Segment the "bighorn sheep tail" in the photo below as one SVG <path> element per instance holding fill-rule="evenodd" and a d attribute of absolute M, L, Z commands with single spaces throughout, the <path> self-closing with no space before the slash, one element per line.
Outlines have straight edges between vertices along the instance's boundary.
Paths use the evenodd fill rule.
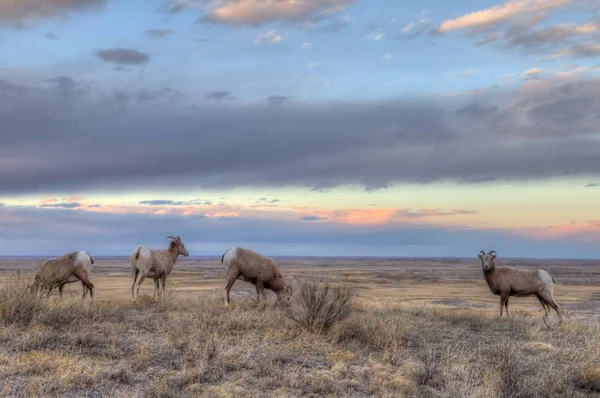
<path fill-rule="evenodd" d="M 223 254 L 221 258 L 221 264 L 225 263 L 224 262 L 224 258 L 227 253 L 228 253 L 229 249 L 224 253 Z"/>

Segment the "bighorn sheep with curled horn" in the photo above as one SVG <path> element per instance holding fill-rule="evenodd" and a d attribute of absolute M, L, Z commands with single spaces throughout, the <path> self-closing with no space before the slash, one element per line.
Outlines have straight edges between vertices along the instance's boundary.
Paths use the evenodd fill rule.
<path fill-rule="evenodd" d="M 139 290 L 141 285 L 146 277 L 153 279 L 155 284 L 154 297 L 159 299 L 161 290 L 163 299 L 165 295 L 165 287 L 166 279 L 170 274 L 180 254 L 187 257 L 189 253 L 182 242 L 179 236 L 176 237 L 170 236 L 166 238 L 171 240 L 169 249 L 163 250 L 153 250 L 146 246 L 140 246 L 135 249 L 130 256 L 130 260 L 132 267 L 132 275 L 133 279 L 132 290 L 132 294 L 134 301 L 139 295 Z M 162 290 L 159 286 L 159 280 L 162 286 Z"/>
<path fill-rule="evenodd" d="M 48 289 L 48 294 L 50 294 L 53 288 L 57 287 L 61 298 L 63 290 L 65 284 L 81 281 L 83 288 L 83 292 L 82 299 L 84 299 L 89 291 L 91 299 L 93 296 L 93 290 L 94 286 L 89 279 L 93 268 L 94 260 L 90 254 L 84 251 L 75 251 L 56 258 L 45 260 L 40 266 L 34 281 L 29 290 L 35 291 L 41 289 Z"/>
<path fill-rule="evenodd" d="M 508 316 L 508 306 L 509 296 L 528 296 L 535 295 L 540 302 L 545 312 L 543 320 L 545 324 L 549 327 L 546 321 L 550 307 L 556 311 L 562 324 L 563 319 L 559 307 L 554 298 L 554 279 L 549 273 L 542 269 L 528 270 L 522 270 L 509 267 L 495 267 L 494 260 L 497 256 L 494 250 L 490 251 L 487 255 L 483 249 L 478 256 L 481 260 L 485 279 L 492 293 L 501 297 L 500 302 L 500 316 L 502 317 L 503 305 Z"/>
<path fill-rule="evenodd" d="M 285 282 L 281 273 L 277 265 L 273 259 L 259 254 L 251 250 L 238 247 L 234 247 L 226 251 L 221 258 L 221 262 L 226 273 L 226 283 L 224 295 L 225 305 L 230 305 L 229 293 L 234 283 L 238 279 L 254 284 L 256 288 L 257 298 L 259 302 L 261 297 L 266 301 L 265 288 L 269 289 L 276 293 L 278 300 L 283 296 L 289 297 L 292 293 L 292 289 L 290 285 Z"/>

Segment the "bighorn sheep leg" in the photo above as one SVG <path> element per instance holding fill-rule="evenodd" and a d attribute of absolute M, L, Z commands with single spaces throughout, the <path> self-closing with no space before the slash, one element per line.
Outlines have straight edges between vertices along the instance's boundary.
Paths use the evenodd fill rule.
<path fill-rule="evenodd" d="M 159 279 L 157 278 L 155 279 L 154 280 L 155 287 L 154 291 L 153 296 L 156 300 L 160 299 L 160 293 L 159 288 L 160 290 L 159 283 Z"/>
<path fill-rule="evenodd" d="M 229 272 L 227 276 L 226 287 L 225 285 L 224 293 L 225 305 L 229 306 L 230 304 L 230 296 L 229 294 L 232 287 L 236 280 L 237 280 L 238 274 L 237 272 Z"/>
<path fill-rule="evenodd" d="M 166 285 L 166 276 L 163 272 L 160 277 L 161 288 L 162 292 L 162 299 L 165 299 L 166 297 L 166 289 L 165 291 Z"/>
<path fill-rule="evenodd" d="M 143 272 L 139 272 L 137 276 L 135 283 L 134 281 L 135 289 L 134 300 L 139 296 L 139 292 L 141 285 L 143 282 L 146 276 Z"/>
<path fill-rule="evenodd" d="M 560 308 L 554 299 L 552 292 L 553 291 L 547 290 L 546 289 L 541 292 L 540 291 L 540 295 L 549 307 L 553 308 L 557 313 L 559 317 L 559 323 L 562 323 L 563 321 L 562 315 L 560 311 Z"/>
<path fill-rule="evenodd" d="M 508 294 L 504 293 L 501 294 L 500 305 L 500 317 L 502 317 L 503 313 L 503 307 L 504 307 L 506 302 L 508 299 Z"/>
<path fill-rule="evenodd" d="M 78 266 L 75 271 L 75 275 L 82 283 L 85 286 L 89 289 L 90 294 L 90 298 L 93 298 L 93 287 L 94 287 L 90 280 L 89 280 L 87 271 L 82 266 Z"/>

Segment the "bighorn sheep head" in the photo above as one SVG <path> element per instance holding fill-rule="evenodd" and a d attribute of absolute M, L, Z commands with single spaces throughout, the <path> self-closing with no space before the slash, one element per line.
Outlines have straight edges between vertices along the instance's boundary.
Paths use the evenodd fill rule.
<path fill-rule="evenodd" d="M 496 253 L 494 250 L 490 251 L 487 255 L 483 249 L 479 254 L 478 256 L 482 262 L 482 266 L 484 271 L 489 271 L 494 268 L 495 264 L 494 265 L 494 260 L 496 257 Z"/>
<path fill-rule="evenodd" d="M 175 237 L 172 236 L 168 236 L 167 239 L 171 239 L 171 243 L 172 247 L 176 247 L 178 254 L 185 256 L 189 256 L 189 253 L 179 236 Z"/>

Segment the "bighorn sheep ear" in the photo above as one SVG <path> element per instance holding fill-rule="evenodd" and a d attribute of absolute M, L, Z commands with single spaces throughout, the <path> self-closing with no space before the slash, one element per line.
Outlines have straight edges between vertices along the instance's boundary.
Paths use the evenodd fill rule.
<path fill-rule="evenodd" d="M 181 242 L 181 239 L 178 235 L 177 237 L 177 241 L 180 242 Z"/>
<path fill-rule="evenodd" d="M 491 255 L 492 259 L 495 259 L 497 256 L 495 251 L 493 249 L 489 254 Z"/>
<path fill-rule="evenodd" d="M 482 257 L 486 254 L 485 253 L 482 249 L 478 255 L 479 258 L 482 259 L 484 258 Z"/>

